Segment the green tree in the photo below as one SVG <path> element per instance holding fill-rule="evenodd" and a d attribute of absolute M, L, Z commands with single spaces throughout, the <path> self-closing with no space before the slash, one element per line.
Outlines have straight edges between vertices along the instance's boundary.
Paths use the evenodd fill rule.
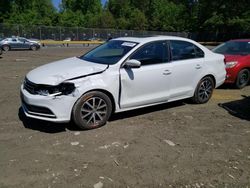
<path fill-rule="evenodd" d="M 42 0 L 44 1 L 36 0 L 14 0 L 11 4 L 11 12 L 8 19 L 5 19 L 6 22 L 15 24 L 34 25 L 53 25 L 53 19 L 56 18 L 56 12 L 50 0 Z"/>
<path fill-rule="evenodd" d="M 10 14 L 12 10 L 12 0 L 7 0 L 9 1 L 4 0 L 0 0 L 0 23 L 3 23 L 4 21 L 4 20 L 8 19 Z"/>
<path fill-rule="evenodd" d="M 77 11 L 81 11 L 84 15 L 88 13 L 88 12 L 91 13 L 97 14 L 101 13 L 102 8 L 101 1 L 99 0 L 62 0 L 62 7 L 63 11 L 68 10 L 70 10 L 74 12 Z"/>

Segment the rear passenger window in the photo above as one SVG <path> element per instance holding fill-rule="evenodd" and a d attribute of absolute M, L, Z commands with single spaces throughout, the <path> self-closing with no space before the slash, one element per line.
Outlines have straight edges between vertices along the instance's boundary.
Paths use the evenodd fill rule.
<path fill-rule="evenodd" d="M 172 59 L 173 61 L 180 60 L 184 60 L 196 58 L 200 58 L 204 57 L 204 53 L 200 48 L 189 42 L 183 41 L 170 41 L 170 45 L 172 54 Z"/>
<path fill-rule="evenodd" d="M 198 47 L 194 45 L 195 52 L 196 54 L 196 58 L 203 58 L 204 56 L 204 52 Z"/>

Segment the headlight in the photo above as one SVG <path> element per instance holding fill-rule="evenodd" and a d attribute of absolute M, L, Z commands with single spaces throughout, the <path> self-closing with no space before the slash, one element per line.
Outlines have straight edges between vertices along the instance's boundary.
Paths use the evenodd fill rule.
<path fill-rule="evenodd" d="M 235 61 L 230 61 L 232 62 L 226 62 L 225 67 L 226 68 L 232 68 L 239 62 Z"/>
<path fill-rule="evenodd" d="M 72 83 L 63 83 L 57 86 L 39 86 L 41 87 L 37 88 L 36 93 L 40 95 L 47 96 L 52 96 L 67 95 L 72 93 L 75 89 L 75 85 Z"/>

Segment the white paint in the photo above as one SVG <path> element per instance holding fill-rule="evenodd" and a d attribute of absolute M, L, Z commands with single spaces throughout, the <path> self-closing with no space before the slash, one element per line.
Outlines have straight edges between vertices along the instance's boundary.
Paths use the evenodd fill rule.
<path fill-rule="evenodd" d="M 66 59 L 39 67 L 28 73 L 26 77 L 32 82 L 36 84 L 42 84 L 55 86 L 63 82 L 70 82 L 75 84 L 76 88 L 74 92 L 70 95 L 62 95 L 57 97 L 47 96 L 33 95 L 29 93 L 21 85 L 21 91 L 24 101 L 29 104 L 49 108 L 55 114 L 56 118 L 41 117 L 35 114 L 30 114 L 24 109 L 26 115 L 33 118 L 55 122 L 69 122 L 71 118 L 72 109 L 76 101 L 85 93 L 91 90 L 101 89 L 111 93 L 115 102 L 115 112 L 119 112 L 164 103 L 181 99 L 192 97 L 199 81 L 205 76 L 209 74 L 214 76 L 216 81 L 216 88 L 224 83 L 226 72 L 224 62 L 224 56 L 211 52 L 210 50 L 194 41 L 185 38 L 166 36 L 156 36 L 158 37 L 135 38 L 131 37 L 112 39 L 115 40 L 124 40 L 125 45 L 138 43 L 134 48 L 120 59 L 116 64 L 107 66 L 108 65 L 88 62 L 75 57 Z M 202 49 L 206 57 L 194 59 L 144 66 L 143 67 L 131 69 L 121 67 L 128 58 L 139 48 L 146 43 L 161 40 L 178 40 L 190 42 Z M 198 63 L 202 68 L 196 69 Z M 167 69 L 171 74 L 165 74 Z M 69 80 L 80 76 L 81 78 Z M 94 75 L 86 76 L 93 73 Z M 99 74 L 94 73 L 103 72 Z"/>

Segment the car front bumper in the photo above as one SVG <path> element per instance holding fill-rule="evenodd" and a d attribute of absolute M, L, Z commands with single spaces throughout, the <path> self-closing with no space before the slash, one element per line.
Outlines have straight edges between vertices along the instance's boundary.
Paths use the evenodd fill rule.
<path fill-rule="evenodd" d="M 71 118 L 71 115 L 72 109 L 77 99 L 78 98 L 72 95 L 52 96 L 47 96 L 35 95 L 31 94 L 23 88 L 22 84 L 20 93 L 21 97 L 22 104 L 22 108 L 26 116 L 32 118 L 48 121 L 53 122 L 63 123 L 64 122 L 69 122 Z"/>

